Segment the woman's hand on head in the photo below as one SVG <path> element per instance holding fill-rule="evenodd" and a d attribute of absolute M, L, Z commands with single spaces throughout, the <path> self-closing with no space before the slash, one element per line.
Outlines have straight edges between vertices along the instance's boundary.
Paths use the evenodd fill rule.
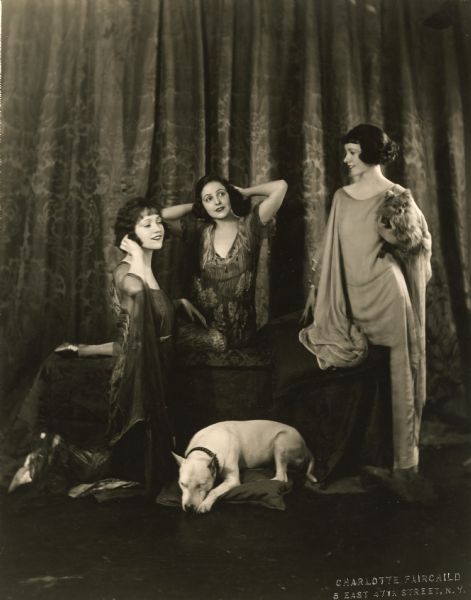
<path fill-rule="evenodd" d="M 246 198 L 250 197 L 250 193 L 248 193 L 246 189 L 238 186 L 233 185 L 234 188 L 241 193 L 241 195 L 245 198 Z"/>
<path fill-rule="evenodd" d="M 133 257 L 137 257 L 142 256 L 142 249 L 140 245 L 135 241 L 130 239 L 128 235 L 123 237 L 120 245 L 120 249 Z"/>
<path fill-rule="evenodd" d="M 185 298 L 181 298 L 180 303 L 187 315 L 190 319 L 192 321 L 198 320 L 206 329 L 209 329 L 205 318 L 194 306 L 190 301 Z"/>

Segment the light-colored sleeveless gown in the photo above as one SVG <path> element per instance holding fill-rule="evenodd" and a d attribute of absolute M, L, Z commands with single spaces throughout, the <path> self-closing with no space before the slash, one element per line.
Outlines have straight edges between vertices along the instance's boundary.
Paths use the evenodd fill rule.
<path fill-rule="evenodd" d="M 365 335 L 370 344 L 390 347 L 390 364 L 393 430 L 394 468 L 405 468 L 417 467 L 420 425 L 422 410 L 425 399 L 425 284 L 428 277 L 422 264 L 430 260 L 430 253 L 426 251 L 424 260 L 416 259 L 406 266 L 402 265 L 390 254 L 381 252 L 383 243 L 377 229 L 377 212 L 385 197 L 385 192 L 360 200 L 353 198 L 342 188 L 336 192 L 326 232 L 326 242 L 321 264 L 321 276 L 315 312 L 315 324 L 301 332 L 300 337 L 303 344 L 314 353 L 319 339 L 323 343 L 344 327 L 337 315 L 349 317 Z M 429 249 L 430 239 L 424 217 L 415 205 L 421 216 L 426 245 Z M 397 185 L 392 188 L 400 192 L 404 189 Z M 332 281 L 341 281 L 341 285 L 332 285 Z M 331 274 L 337 269 L 341 274 Z"/>

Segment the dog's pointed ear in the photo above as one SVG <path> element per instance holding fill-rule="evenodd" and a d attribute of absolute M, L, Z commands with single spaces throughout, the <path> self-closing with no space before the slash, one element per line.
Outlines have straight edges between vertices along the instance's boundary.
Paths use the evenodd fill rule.
<path fill-rule="evenodd" d="M 179 466 L 182 464 L 185 459 L 182 457 L 178 455 L 172 451 L 172 454 L 176 461 Z"/>

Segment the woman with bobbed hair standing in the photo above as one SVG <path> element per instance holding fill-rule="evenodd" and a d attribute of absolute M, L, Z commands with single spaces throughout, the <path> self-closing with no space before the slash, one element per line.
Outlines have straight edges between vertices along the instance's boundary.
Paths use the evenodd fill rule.
<path fill-rule="evenodd" d="M 313 280 L 304 313 L 305 320 L 312 314 L 314 322 L 300 332 L 300 342 L 315 355 L 321 369 L 353 366 L 361 362 L 367 354 L 368 343 L 389 347 L 392 407 L 394 464 L 392 472 L 371 467 L 368 472 L 407 500 L 414 500 L 418 482 L 419 436 L 422 411 L 426 396 L 425 377 L 425 289 L 430 276 L 431 239 L 424 216 L 412 198 L 411 192 L 385 177 L 380 166 L 396 159 L 398 147 L 381 128 L 370 124 L 359 124 L 341 138 L 345 153 L 343 162 L 348 168 L 352 182 L 335 193 L 321 250 L 313 261 Z"/>

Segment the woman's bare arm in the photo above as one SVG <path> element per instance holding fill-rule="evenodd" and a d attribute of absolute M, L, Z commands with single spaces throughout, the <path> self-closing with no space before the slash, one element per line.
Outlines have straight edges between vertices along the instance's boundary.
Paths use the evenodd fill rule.
<path fill-rule="evenodd" d="M 276 215 L 284 200 L 288 187 L 286 181 L 282 180 L 273 181 L 245 188 L 238 188 L 244 197 L 259 196 L 267 196 L 259 203 L 259 216 L 262 223 L 267 223 Z"/>

